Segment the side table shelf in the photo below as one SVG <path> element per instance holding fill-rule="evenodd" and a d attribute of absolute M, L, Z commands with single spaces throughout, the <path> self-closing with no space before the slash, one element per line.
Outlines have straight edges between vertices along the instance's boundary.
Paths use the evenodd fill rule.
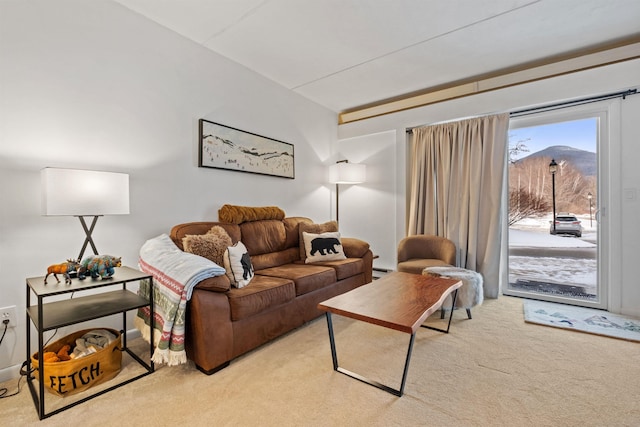
<path fill-rule="evenodd" d="M 119 267 L 111 279 L 93 279 L 89 277 L 81 281 L 75 277 L 70 285 L 63 282 L 44 284 L 44 277 L 27 278 L 26 283 L 26 314 L 27 370 L 31 373 L 31 322 L 35 328 L 38 335 L 38 366 L 43 367 L 44 332 L 66 326 L 115 314 L 122 313 L 122 328 L 121 332 L 122 350 L 128 354 L 146 370 L 142 373 L 49 412 L 45 409 L 44 369 L 38 369 L 37 377 L 38 385 L 33 384 L 36 377 L 29 373 L 26 378 L 38 415 L 41 420 L 150 374 L 155 370 L 153 361 L 145 362 L 127 346 L 126 335 L 126 312 L 147 306 L 154 312 L 153 291 L 149 299 L 143 298 L 127 289 L 127 283 L 149 279 L 153 285 L 153 276 L 128 267 Z M 108 287 L 115 287 L 119 285 L 120 289 L 86 295 L 74 298 L 45 303 L 44 298 Z M 153 328 L 150 328 L 149 356 L 153 355 Z M 31 305 L 31 294 L 37 298 L 37 304 Z M 117 381 L 116 377 L 109 382 Z"/>

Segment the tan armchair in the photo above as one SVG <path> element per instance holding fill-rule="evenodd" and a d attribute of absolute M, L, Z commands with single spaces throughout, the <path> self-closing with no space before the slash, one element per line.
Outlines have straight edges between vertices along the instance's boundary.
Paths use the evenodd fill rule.
<path fill-rule="evenodd" d="M 421 274 L 425 267 L 448 266 L 456 266 L 456 247 L 454 243 L 448 239 L 442 237 L 430 235 L 414 235 L 407 237 L 400 241 L 397 254 L 398 262 L 397 267 L 397 271 L 417 274 Z"/>

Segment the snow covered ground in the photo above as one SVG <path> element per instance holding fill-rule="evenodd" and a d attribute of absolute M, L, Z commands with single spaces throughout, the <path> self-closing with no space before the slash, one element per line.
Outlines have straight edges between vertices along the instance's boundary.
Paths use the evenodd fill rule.
<path fill-rule="evenodd" d="M 550 247 L 557 248 L 596 247 L 595 243 L 597 236 L 597 224 L 593 220 L 593 226 L 590 225 L 589 216 L 577 216 L 581 222 L 583 229 L 583 233 L 582 238 L 576 238 L 572 236 L 560 235 L 551 235 L 549 232 L 551 215 L 540 218 L 530 219 L 525 219 L 511 226 L 509 230 L 509 247 Z"/>
<path fill-rule="evenodd" d="M 597 245 L 597 224 L 595 220 L 591 221 L 588 215 L 578 217 L 581 221 L 583 228 L 582 238 L 577 238 L 572 236 L 554 235 L 549 234 L 549 223 L 551 215 L 542 218 L 522 220 L 509 228 L 509 248 L 532 248 L 532 252 L 539 252 L 539 256 L 509 256 L 509 284 L 515 284 L 518 279 L 532 281 L 584 287 L 589 294 L 597 295 L 597 260 L 593 258 L 580 258 L 558 255 L 556 250 L 552 256 L 545 256 L 543 248 L 566 248 L 567 254 L 571 252 L 572 248 L 593 249 L 595 252 Z"/>

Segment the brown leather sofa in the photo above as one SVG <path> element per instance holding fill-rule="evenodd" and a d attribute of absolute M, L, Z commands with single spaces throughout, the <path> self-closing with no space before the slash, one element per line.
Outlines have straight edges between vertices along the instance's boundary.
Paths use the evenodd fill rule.
<path fill-rule="evenodd" d="M 183 250 L 182 241 L 183 237 L 190 234 L 204 234 L 217 224 L 225 229 L 234 243 L 241 241 L 246 247 L 256 274 L 247 287 L 231 288 L 229 279 L 224 275 L 204 280 L 195 287 L 187 308 L 186 331 L 186 353 L 205 374 L 212 374 L 227 366 L 231 360 L 321 315 L 317 307 L 318 303 L 334 296 L 371 282 L 373 255 L 367 243 L 358 239 L 342 237 L 342 244 L 347 260 L 305 264 L 301 257 L 299 223 L 313 223 L 310 219 L 302 217 L 289 217 L 281 220 L 273 219 L 252 221 L 236 224 L 217 222 L 194 222 L 177 225 L 172 228 L 170 236 L 179 248 Z"/>

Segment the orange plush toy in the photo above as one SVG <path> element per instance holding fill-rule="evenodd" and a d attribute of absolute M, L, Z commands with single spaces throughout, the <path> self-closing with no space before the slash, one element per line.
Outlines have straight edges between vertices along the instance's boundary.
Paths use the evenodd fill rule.
<path fill-rule="evenodd" d="M 65 345 L 60 349 L 59 349 L 57 353 L 51 351 L 43 353 L 43 361 L 46 363 L 51 363 L 71 360 L 69 353 L 71 350 L 71 345 Z"/>
<path fill-rule="evenodd" d="M 57 356 L 60 362 L 61 361 L 66 361 L 71 360 L 69 353 L 71 349 L 70 345 L 65 345 L 57 352 Z"/>
<path fill-rule="evenodd" d="M 59 362 L 60 360 L 55 352 L 47 352 L 43 353 L 43 360 L 46 364 L 47 363 Z"/>

